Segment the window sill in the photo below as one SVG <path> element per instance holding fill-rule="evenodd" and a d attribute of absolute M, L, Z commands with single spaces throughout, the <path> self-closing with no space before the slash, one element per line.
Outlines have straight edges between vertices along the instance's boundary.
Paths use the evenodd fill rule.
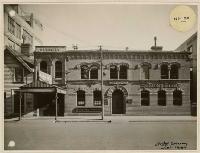
<path fill-rule="evenodd" d="M 21 82 L 11 82 L 14 84 L 24 84 L 26 82 L 23 81 Z"/>

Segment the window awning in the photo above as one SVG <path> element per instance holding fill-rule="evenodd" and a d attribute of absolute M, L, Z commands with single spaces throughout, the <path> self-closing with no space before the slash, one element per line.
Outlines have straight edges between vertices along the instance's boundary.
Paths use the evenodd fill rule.
<path fill-rule="evenodd" d="M 20 87 L 19 91 L 21 92 L 30 93 L 47 93 L 56 92 L 62 94 L 66 94 L 66 90 L 62 88 L 55 85 L 52 85 L 42 81 L 38 80 L 37 81 L 33 81 L 33 82 Z"/>

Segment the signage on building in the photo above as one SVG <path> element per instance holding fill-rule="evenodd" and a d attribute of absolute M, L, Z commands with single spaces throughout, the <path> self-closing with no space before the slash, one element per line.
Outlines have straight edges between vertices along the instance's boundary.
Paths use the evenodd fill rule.
<path fill-rule="evenodd" d="M 47 47 L 49 46 L 42 47 L 40 46 L 36 46 L 36 52 L 59 52 L 66 51 L 66 47 L 64 46 L 58 46 L 56 47 L 54 46 L 50 47 L 52 46 Z"/>
<path fill-rule="evenodd" d="M 93 107 L 90 108 L 88 107 L 89 108 L 83 107 L 78 108 L 80 107 L 73 109 L 72 112 L 75 113 L 100 113 L 102 110 L 102 108 L 98 107 L 97 108 Z"/>
<path fill-rule="evenodd" d="M 143 88 L 161 88 L 159 87 L 164 88 L 175 88 L 179 87 L 178 83 L 148 83 L 144 84 L 141 84 L 140 87 Z"/>

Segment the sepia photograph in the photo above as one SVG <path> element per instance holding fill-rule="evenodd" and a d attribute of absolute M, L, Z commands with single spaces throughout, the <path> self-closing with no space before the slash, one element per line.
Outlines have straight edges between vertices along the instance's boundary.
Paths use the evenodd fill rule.
<path fill-rule="evenodd" d="M 4 151 L 15 150 L 28 150 L 32 151 L 41 150 L 63 150 L 67 151 L 72 150 L 102 150 L 165 150 L 197 150 L 197 69 L 198 7 L 198 3 L 162 4 L 155 3 L 151 4 L 121 3 L 47 3 L 3 3 L 3 10 L 3 56 L 4 65 L 1 70 L 4 77 L 4 113 L 4 131 L 3 138 Z"/>

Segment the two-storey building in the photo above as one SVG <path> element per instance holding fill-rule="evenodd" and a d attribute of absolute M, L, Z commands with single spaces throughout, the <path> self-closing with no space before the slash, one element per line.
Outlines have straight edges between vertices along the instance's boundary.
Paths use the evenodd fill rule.
<path fill-rule="evenodd" d="M 105 115 L 123 114 L 124 115 L 190 115 L 191 111 L 190 96 L 190 61 L 189 57 L 190 53 L 183 51 L 179 52 L 175 51 L 163 51 L 161 47 L 152 47 L 152 50 L 103 50 L 103 91 L 101 91 L 100 50 L 68 50 L 63 46 L 37 46 L 34 54 L 35 56 L 36 72 L 42 71 L 51 75 L 52 77 L 52 84 L 59 86 L 65 89 L 66 93 L 59 101 L 60 105 L 59 108 L 63 108 L 61 115 L 99 115 L 102 107 L 101 92 L 103 92 L 104 100 L 104 107 Z M 52 97 L 47 104 L 40 108 L 45 111 L 54 101 Z"/>

